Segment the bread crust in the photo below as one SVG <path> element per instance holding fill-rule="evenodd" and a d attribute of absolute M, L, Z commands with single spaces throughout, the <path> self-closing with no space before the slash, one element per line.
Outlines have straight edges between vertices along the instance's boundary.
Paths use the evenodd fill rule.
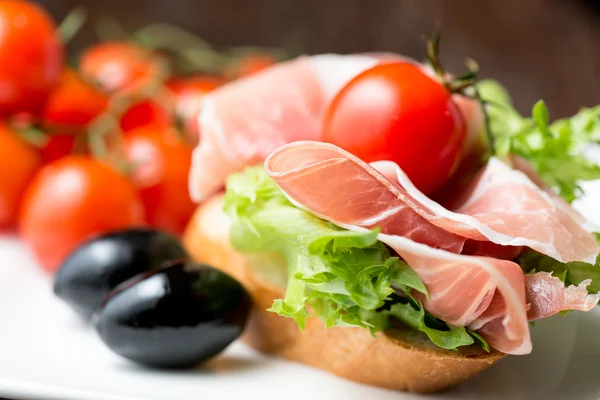
<path fill-rule="evenodd" d="M 195 261 L 206 263 L 223 270 L 236 278 L 247 288 L 254 302 L 254 307 L 242 340 L 256 350 L 323 369 L 345 379 L 385 388 L 415 392 L 436 392 L 453 386 L 486 369 L 506 355 L 498 352 L 487 353 L 476 346 L 472 346 L 456 351 L 444 350 L 435 346 L 422 334 L 412 329 L 400 326 L 372 337 L 366 329 L 337 327 L 325 329 L 323 322 L 317 317 L 309 317 L 304 331 L 299 329 L 294 321 L 267 311 L 275 299 L 283 297 L 283 289 L 277 285 L 258 279 L 248 258 L 232 249 L 229 240 L 229 219 L 222 211 L 222 195 L 217 195 L 200 206 L 191 221 L 184 236 L 184 243 Z"/>

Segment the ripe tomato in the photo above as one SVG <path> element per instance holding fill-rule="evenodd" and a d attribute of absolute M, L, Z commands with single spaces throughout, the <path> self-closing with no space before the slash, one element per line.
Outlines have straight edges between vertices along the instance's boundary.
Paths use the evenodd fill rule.
<path fill-rule="evenodd" d="M 53 162 L 70 154 L 74 151 L 77 138 L 74 134 L 49 134 L 46 143 L 39 149 L 43 162 L 46 163 Z"/>
<path fill-rule="evenodd" d="M 43 126 L 51 131 L 55 131 L 59 130 L 64 133 L 81 133 L 89 123 L 106 109 L 108 104 L 108 99 L 106 95 L 102 93 L 92 85 L 86 82 L 74 71 L 69 68 L 63 71 L 60 83 L 50 94 L 45 104 L 41 114 L 41 118 Z"/>
<path fill-rule="evenodd" d="M 200 112 L 204 97 L 210 92 L 222 85 L 225 81 L 220 78 L 209 76 L 193 76 L 193 77 L 174 79 L 167 82 L 166 86 L 169 90 L 172 96 L 172 101 L 176 117 L 180 120 L 185 131 L 189 134 L 190 138 L 193 142 L 197 142 L 199 138 L 199 128 L 197 118 Z"/>
<path fill-rule="evenodd" d="M 151 99 L 145 99 L 131 106 L 122 116 L 120 120 L 120 126 L 122 131 L 126 133 L 137 128 L 152 125 L 161 128 L 165 128 L 172 125 L 172 118 L 167 109 Z"/>
<path fill-rule="evenodd" d="M 462 144 L 466 133 L 464 118 L 444 86 L 425 74 L 417 65 L 401 62 L 378 65 L 361 73 L 347 84 L 336 96 L 326 111 L 323 129 L 324 141 L 332 143 L 350 152 L 365 161 L 390 160 L 396 162 L 406 173 L 417 187 L 425 193 L 431 193 L 450 176 L 460 160 Z"/>
<path fill-rule="evenodd" d="M 136 91 L 155 81 L 160 79 L 163 72 L 163 61 L 159 56 L 145 49 L 126 42 L 107 42 L 90 47 L 82 54 L 80 62 L 80 71 L 85 78 L 96 83 L 107 92 L 126 91 Z"/>
<path fill-rule="evenodd" d="M 125 137 L 125 149 L 128 159 L 135 167 L 133 178 L 145 206 L 148 223 L 153 226 L 170 232 L 177 235 L 182 234 L 187 223 L 195 209 L 195 205 L 191 200 L 188 193 L 188 175 L 191 164 L 192 149 L 173 132 L 149 126 L 132 131 Z"/>
<path fill-rule="evenodd" d="M 82 156 L 68 156 L 55 162 L 46 165 L 38 172 L 26 191 L 19 218 L 19 229 L 23 240 L 31 247 L 44 269 L 53 273 L 65 258 L 83 241 L 93 235 L 144 224 L 143 206 L 135 189 L 128 179 L 118 173 L 110 167 L 96 160 Z"/>
<path fill-rule="evenodd" d="M 63 62 L 63 47 L 56 32 L 56 28 L 51 19 L 42 8 L 31 2 L 10 0 L 0 0 L 0 117 L 23 111 L 33 112 L 39 110 L 49 93 L 59 81 Z"/>
<path fill-rule="evenodd" d="M 18 209 L 23 193 L 38 168 L 41 164 L 40 158 L 35 148 L 18 137 L 17 133 L 5 124 L 0 122 L 0 171 L 2 176 L 0 179 L 0 228 L 5 228 L 10 227 L 17 221 Z"/>

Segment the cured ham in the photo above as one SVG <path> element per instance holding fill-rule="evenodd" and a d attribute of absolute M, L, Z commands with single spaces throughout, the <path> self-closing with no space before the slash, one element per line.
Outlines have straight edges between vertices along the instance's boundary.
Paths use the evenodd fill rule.
<path fill-rule="evenodd" d="M 599 303 L 600 299 L 600 294 L 588 294 L 587 287 L 591 284 L 591 280 L 584 280 L 578 286 L 573 285 L 566 287 L 560 279 L 547 272 L 536 272 L 538 273 L 525 275 L 526 289 L 526 294 L 529 305 L 528 315 L 530 320 L 535 320 L 548 317 L 562 311 L 570 310 L 589 311 Z"/>
<path fill-rule="evenodd" d="M 194 152 L 189 184 L 192 199 L 198 202 L 222 188 L 227 176 L 248 166 L 262 162 L 271 151 L 284 144 L 299 140 L 319 140 L 321 136 L 321 118 L 329 102 L 345 84 L 361 72 L 380 63 L 400 60 L 414 62 L 398 55 L 365 54 L 344 56 L 336 55 L 322 55 L 300 58 L 283 63 L 247 78 L 226 85 L 212 92 L 205 98 L 199 120 L 202 140 Z M 465 141 L 465 146 L 470 148 L 476 145 L 482 124 L 481 112 L 477 104 L 472 100 L 456 96 L 456 101 L 468 124 L 469 137 Z"/>
<path fill-rule="evenodd" d="M 332 145 L 313 142 L 297 142 L 278 149 L 270 155 L 265 164 L 268 173 L 291 199 L 301 207 L 309 209 L 312 213 L 324 219 L 328 219 L 343 227 L 356 226 L 367 228 L 379 227 L 387 234 L 407 237 L 417 242 L 459 253 L 463 248 L 466 238 L 429 223 L 425 217 L 415 211 L 417 207 L 401 188 L 397 188 L 371 167 L 348 153 Z M 351 197 L 339 195 L 346 192 L 352 187 Z"/>
<path fill-rule="evenodd" d="M 490 334 L 482 333 L 490 345 L 501 352 L 518 355 L 530 353 L 532 348 L 526 311 L 524 278 L 520 266 L 510 261 L 484 257 L 459 255 L 416 243 L 409 239 L 394 235 L 379 234 L 379 240 L 393 248 L 413 269 L 419 276 L 427 288 L 429 295 L 424 301 L 424 307 L 435 316 L 453 325 L 466 326 L 486 316 L 490 311 L 499 310 L 491 322 L 495 323 L 498 318 L 500 325 L 491 329 L 487 327 Z"/>
<path fill-rule="evenodd" d="M 590 311 L 597 305 L 600 299 L 600 294 L 588 294 L 587 287 L 592 281 L 586 280 L 577 285 L 565 286 L 561 280 L 547 272 L 539 272 L 534 274 L 529 274 L 524 276 L 527 316 L 529 321 L 550 317 L 560 312 L 569 310 Z M 488 339 L 491 346 L 498 349 L 519 343 L 516 336 L 511 339 L 506 333 L 504 320 L 508 314 L 503 296 L 498 291 L 487 308 L 476 320 L 469 324 L 469 327 Z"/>
<path fill-rule="evenodd" d="M 322 217 L 328 217 L 342 226 L 355 225 L 366 227 L 391 225 L 395 229 L 406 229 L 409 235 L 398 232 L 393 233 L 413 238 L 418 242 L 457 252 L 462 250 L 459 238 L 488 241 L 505 246 L 526 246 L 563 262 L 574 261 L 594 262 L 600 250 L 595 238 L 580 224 L 581 220 L 573 218 L 574 211 L 568 211 L 531 181 L 526 175 L 495 158 L 491 158 L 486 167 L 467 189 L 467 195 L 459 196 L 465 200 L 454 210 L 448 210 L 419 191 L 395 163 L 384 161 L 367 164 L 351 154 L 333 145 L 315 142 L 296 142 L 277 149 L 266 161 L 267 172 L 290 197 Z M 351 198 L 340 196 L 342 187 L 352 186 Z M 318 188 L 318 195 L 305 188 Z M 441 232 L 451 233 L 455 236 L 443 236 Z M 397 228 L 400 220 L 404 228 Z M 325 180 L 328 185 L 319 185 Z"/>
<path fill-rule="evenodd" d="M 423 299 L 425 308 L 433 315 L 453 325 L 466 326 L 478 331 L 497 350 L 510 354 L 528 354 L 531 350 L 528 320 L 551 315 L 566 309 L 588 310 L 599 301 L 598 295 L 587 296 L 585 281 L 579 286 L 565 288 L 560 280 L 545 273 L 524 277 L 521 268 L 514 262 L 493 257 L 459 254 L 469 248 L 486 249 L 485 242 L 494 243 L 498 246 L 529 247 L 560 260 L 590 260 L 598 254 L 598 247 L 592 235 L 585 230 L 579 218 L 536 185 L 523 173 L 493 158 L 459 198 L 463 201 L 453 210 L 448 210 L 419 192 L 396 164 L 389 162 L 379 162 L 369 165 L 333 145 L 315 142 L 295 142 L 277 149 L 266 160 L 265 169 L 294 204 L 324 219 L 349 230 L 365 230 L 376 226 L 380 228 L 379 240 L 391 247 L 414 269 L 428 289 L 429 297 Z"/>
<path fill-rule="evenodd" d="M 556 207 L 560 208 L 585 229 L 590 232 L 600 232 L 600 227 L 585 218 L 573 208 L 561 197 L 546 184 L 530 164 L 523 158 L 515 155 L 511 155 L 510 160 L 514 168 L 518 169 L 522 172 L 533 182 L 552 198 L 552 202 Z"/>
<path fill-rule="evenodd" d="M 202 140 L 194 151 L 189 180 L 192 199 L 199 201 L 222 187 L 228 175 L 247 166 L 261 162 L 271 151 L 281 145 L 300 139 L 318 139 L 320 122 L 319 114 L 324 102 L 322 91 L 315 78 L 313 69 L 307 59 L 302 58 L 274 67 L 265 72 L 259 73 L 248 79 L 226 85 L 204 100 L 199 119 Z"/>

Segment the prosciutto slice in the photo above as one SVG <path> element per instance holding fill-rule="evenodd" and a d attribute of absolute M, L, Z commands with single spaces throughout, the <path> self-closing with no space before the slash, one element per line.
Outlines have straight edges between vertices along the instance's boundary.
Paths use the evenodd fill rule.
<path fill-rule="evenodd" d="M 574 211 L 568 211 L 535 184 L 521 171 L 513 169 L 498 159 L 492 158 L 479 176 L 475 178 L 457 209 L 448 210 L 419 191 L 395 163 L 386 161 L 367 164 L 351 154 L 333 145 L 316 142 L 295 142 L 278 149 L 270 155 L 265 164 L 268 172 L 286 194 L 319 216 L 330 219 L 344 227 L 354 225 L 365 227 L 390 225 L 396 232 L 388 232 L 412 238 L 419 242 L 459 253 L 465 238 L 481 241 L 488 241 L 505 246 L 526 246 L 563 262 L 574 261 L 594 262 L 600 249 L 594 237 L 580 223 L 582 219 L 573 218 Z M 345 197 L 340 196 L 342 188 L 352 185 L 352 191 Z"/>
<path fill-rule="evenodd" d="M 189 179 L 189 188 L 192 199 L 199 201 L 212 193 L 221 189 L 228 175 L 245 167 L 263 161 L 272 150 L 283 144 L 302 139 L 319 139 L 320 120 L 319 115 L 324 103 L 324 96 L 309 62 L 303 57 L 288 63 L 273 67 L 266 73 L 259 73 L 251 78 L 229 84 L 204 99 L 199 121 L 202 139 L 194 151 Z"/>
<path fill-rule="evenodd" d="M 528 316 L 530 320 L 535 320 L 545 318 L 553 315 L 561 311 L 572 310 L 589 311 L 599 303 L 600 299 L 600 294 L 588 294 L 587 287 L 591 284 L 591 280 L 584 280 L 578 286 L 573 285 L 566 287 L 560 279 L 547 272 L 536 272 L 538 273 L 525 275 L 526 289 L 526 295 L 529 305 Z"/>
<path fill-rule="evenodd" d="M 585 284 L 565 288 L 559 279 L 543 273 L 524 277 L 520 267 L 513 262 L 496 258 L 462 254 L 468 243 L 479 243 L 478 247 L 485 248 L 485 242 L 505 246 L 527 246 L 561 260 L 588 260 L 597 255 L 598 249 L 592 236 L 581 225 L 581 221 L 536 185 L 522 172 L 511 168 L 499 160 L 492 159 L 467 190 L 458 197 L 463 200 L 451 212 L 418 191 L 397 165 L 390 162 L 380 162 L 369 165 L 333 145 L 314 142 L 296 142 L 277 149 L 266 160 L 265 169 L 294 204 L 318 216 L 347 229 L 358 231 L 378 226 L 381 230 L 378 239 L 393 248 L 415 271 L 423 281 L 429 292 L 429 298 L 423 298 L 425 308 L 433 315 L 453 325 L 466 326 L 478 331 L 495 349 L 510 354 L 528 354 L 532 349 L 527 319 L 542 318 L 566 309 L 587 310 L 598 302 L 598 295 L 587 296 Z M 561 231 L 549 234 L 548 230 Z"/>
<path fill-rule="evenodd" d="M 532 348 L 526 311 L 524 276 L 519 266 L 510 261 L 484 257 L 459 255 L 416 243 L 409 239 L 394 235 L 379 234 L 379 240 L 390 246 L 409 264 L 422 280 L 428 290 L 429 298 L 423 299 L 425 308 L 435 316 L 453 325 L 466 326 L 476 321 L 490 311 L 494 312 L 495 317 L 492 322 L 496 323 L 498 318 L 499 325 L 482 334 L 491 346 L 501 352 L 518 355 L 530 353 Z M 363 229 L 354 226 L 353 230 Z"/>
<path fill-rule="evenodd" d="M 247 78 L 226 85 L 212 92 L 205 98 L 199 120 L 199 129 L 203 138 L 194 152 L 189 181 L 189 188 L 192 199 L 198 202 L 222 188 L 227 176 L 248 166 L 263 162 L 269 153 L 284 144 L 299 140 L 319 140 L 321 136 L 322 117 L 330 101 L 345 84 L 361 72 L 378 64 L 393 61 L 417 62 L 394 54 L 365 54 L 361 55 L 322 55 L 300 58 L 283 63 Z M 457 95 L 455 99 L 467 123 L 468 133 L 464 151 L 466 153 L 477 144 L 482 123 L 482 112 L 475 101 Z M 429 69 L 424 71 L 431 74 Z"/>
<path fill-rule="evenodd" d="M 400 187 L 395 186 L 367 164 L 350 154 L 332 145 L 313 142 L 296 142 L 278 149 L 270 155 L 265 164 L 268 173 L 293 202 L 308 209 L 314 214 L 324 219 L 330 219 L 342 227 L 357 226 L 365 228 L 381 227 L 385 233 L 407 237 L 417 242 L 459 253 L 467 239 L 430 223 L 425 216 L 418 212 L 418 206 L 410 196 Z M 352 196 L 339 196 L 348 192 L 350 184 L 352 188 Z"/>

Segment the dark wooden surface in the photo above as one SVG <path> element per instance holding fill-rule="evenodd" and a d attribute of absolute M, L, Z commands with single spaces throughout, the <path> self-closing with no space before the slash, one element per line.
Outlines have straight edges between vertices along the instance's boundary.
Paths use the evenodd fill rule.
<path fill-rule="evenodd" d="M 420 35 L 430 32 L 436 20 L 442 21 L 443 35 L 442 58 L 450 71 L 460 71 L 465 57 L 469 56 L 478 61 L 482 68 L 482 76 L 497 78 L 507 86 L 514 95 L 517 108 L 526 113 L 535 101 L 541 98 L 546 100 L 554 117 L 572 114 L 580 107 L 600 104 L 600 13 L 597 0 L 582 1 L 568 0 L 372 0 L 102 0 L 41 0 L 57 19 L 61 19 L 75 4 L 85 5 L 94 19 L 103 14 L 115 15 L 131 28 L 157 21 L 166 21 L 196 32 L 216 45 L 265 45 L 286 47 L 294 54 L 307 53 L 338 52 L 344 53 L 381 50 L 390 50 L 421 58 L 425 53 Z M 74 43 L 76 49 L 93 40 L 92 29 L 87 29 Z"/>

